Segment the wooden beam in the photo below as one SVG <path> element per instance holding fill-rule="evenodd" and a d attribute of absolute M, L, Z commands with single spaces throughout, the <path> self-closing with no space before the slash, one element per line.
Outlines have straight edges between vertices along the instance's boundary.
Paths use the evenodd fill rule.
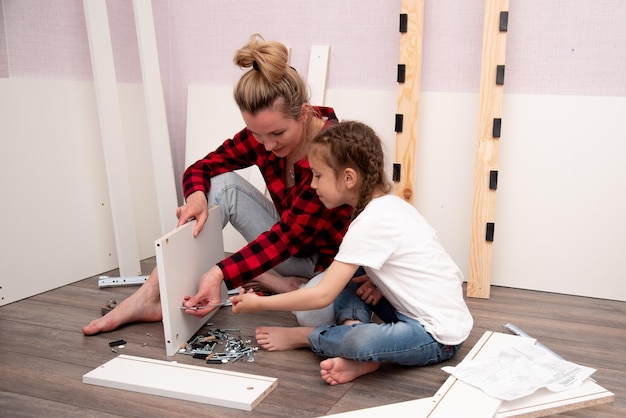
<path fill-rule="evenodd" d="M 492 171 L 498 171 L 498 152 L 503 94 L 505 53 L 506 47 L 506 25 L 501 26 L 502 12 L 508 13 L 508 0 L 485 0 L 480 99 L 479 118 L 476 149 L 474 192 L 472 211 L 472 224 L 467 292 L 468 297 L 489 298 L 490 290 L 493 244 L 495 229 L 495 188 L 490 188 L 490 179 L 492 179 Z"/>
<path fill-rule="evenodd" d="M 417 136 L 418 105 L 421 81 L 421 70 L 424 0 L 403 0 L 400 17 L 400 64 L 403 69 L 403 81 L 399 80 L 397 118 L 402 120 L 401 127 L 396 124 L 396 164 L 399 164 L 399 178 L 394 178 L 395 185 L 394 189 L 395 193 L 410 203 L 414 204 L 414 185 Z"/>

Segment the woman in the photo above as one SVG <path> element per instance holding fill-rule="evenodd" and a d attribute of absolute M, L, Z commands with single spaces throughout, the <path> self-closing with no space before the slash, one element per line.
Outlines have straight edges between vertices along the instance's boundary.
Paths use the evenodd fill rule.
<path fill-rule="evenodd" d="M 249 70 L 239 79 L 234 91 L 235 100 L 242 114 L 246 127 L 211 153 L 188 168 L 183 177 L 185 204 L 177 209 L 178 226 L 195 219 L 194 235 L 198 235 L 207 220 L 209 207 L 220 204 L 224 225 L 230 221 L 249 243 L 237 252 L 221 261 L 201 277 L 198 294 L 186 298 L 184 305 L 189 307 L 219 303 L 221 282 L 225 281 L 228 288 L 244 287 L 271 293 L 281 293 L 297 289 L 330 264 L 349 223 L 352 208 L 348 206 L 326 209 L 310 186 L 311 176 L 306 155 L 309 143 L 322 129 L 338 121 L 331 108 L 314 107 L 309 104 L 306 85 L 295 69 L 288 65 L 288 49 L 279 42 L 265 41 L 258 35 L 252 35 L 248 43 L 236 52 L 234 63 Z M 113 330 L 125 323 L 141 321 L 158 321 L 162 319 L 156 267 L 146 281 L 136 292 L 103 317 L 95 320 L 83 328 L 83 334 L 90 335 Z M 254 187 L 232 171 L 257 164 L 262 173 L 272 200 L 268 199 Z M 332 305 L 320 310 L 296 313 L 299 324 L 306 326 L 318 326 L 332 320 Z M 184 311 L 195 316 L 206 316 L 213 308 Z M 364 292 L 370 303 L 376 303 L 379 297 L 376 292 Z M 371 290 L 371 284 L 364 283 L 364 287 Z"/>

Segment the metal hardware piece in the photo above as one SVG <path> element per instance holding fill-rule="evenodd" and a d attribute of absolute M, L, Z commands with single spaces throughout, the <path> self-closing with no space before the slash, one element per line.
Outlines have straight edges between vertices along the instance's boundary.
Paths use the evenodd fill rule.
<path fill-rule="evenodd" d="M 228 332 L 240 332 L 240 329 L 211 329 L 195 336 L 180 348 L 179 354 L 191 355 L 193 358 L 203 359 L 209 364 L 217 364 L 234 363 L 246 357 L 248 362 L 254 362 L 254 353 L 258 348 L 251 345 L 251 340 L 247 339 L 244 340 L 241 336 L 233 336 Z M 218 352 L 218 346 L 222 347 L 222 351 Z"/>
<path fill-rule="evenodd" d="M 147 280 L 148 276 L 140 276 L 122 277 L 118 277 L 100 276 L 98 283 L 99 288 L 115 287 L 122 286 L 141 285 Z"/>
<path fill-rule="evenodd" d="M 181 311 L 182 310 L 191 310 L 195 311 L 208 308 L 219 307 L 224 306 L 228 306 L 232 305 L 232 301 L 225 301 L 218 303 L 201 306 L 196 306 L 190 307 L 180 306 Z"/>

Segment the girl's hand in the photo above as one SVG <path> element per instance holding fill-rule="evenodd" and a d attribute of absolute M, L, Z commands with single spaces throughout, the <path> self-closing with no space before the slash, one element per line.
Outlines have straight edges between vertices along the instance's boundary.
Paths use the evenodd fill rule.
<path fill-rule="evenodd" d="M 208 205 L 206 195 L 201 191 L 197 191 L 188 196 L 185 204 L 177 208 L 176 213 L 178 220 L 177 226 L 183 225 L 194 218 L 197 221 L 193 232 L 194 237 L 197 237 L 206 222 L 208 218 Z"/>
<path fill-rule="evenodd" d="M 251 313 L 256 312 L 262 310 L 259 302 L 261 297 L 255 293 L 253 289 L 249 289 L 246 293 L 246 290 L 242 287 L 238 295 L 232 296 L 229 298 L 232 303 L 232 310 L 234 314 L 241 313 Z"/>
<path fill-rule="evenodd" d="M 382 297 L 382 295 L 378 288 L 372 283 L 367 275 L 363 275 L 361 276 L 355 277 L 351 280 L 356 283 L 361 283 L 361 286 L 357 289 L 356 293 L 363 301 L 369 305 L 374 306 L 379 302 Z"/>

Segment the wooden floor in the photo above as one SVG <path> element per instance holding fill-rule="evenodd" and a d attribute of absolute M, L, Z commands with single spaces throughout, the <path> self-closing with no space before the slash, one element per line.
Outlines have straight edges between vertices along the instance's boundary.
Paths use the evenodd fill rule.
<path fill-rule="evenodd" d="M 104 335 L 83 337 L 81 327 L 100 314 L 101 307 L 110 299 L 121 301 L 137 287 L 98 288 L 96 276 L 52 291 L 0 307 L 0 416 L 13 417 L 51 416 L 76 417 L 171 417 L 175 416 L 228 417 L 256 416 L 289 417 L 313 417 L 432 396 L 449 376 L 438 365 L 421 368 L 407 368 L 385 365 L 376 373 L 364 376 L 351 383 L 331 387 L 320 379 L 318 365 L 320 359 L 306 349 L 271 353 L 259 350 L 254 363 L 238 362 L 233 364 L 208 366 L 278 378 L 279 385 L 252 412 L 248 412 L 90 385 L 81 383 L 83 375 L 116 356 L 108 345 L 110 341 L 125 339 L 128 345 L 118 353 L 171 361 L 166 355 L 162 323 L 134 324 Z M 467 299 L 475 320 L 475 326 L 470 337 L 455 359 L 445 364 L 453 365 L 461 360 L 486 330 L 503 331 L 502 324 L 510 321 L 568 360 L 598 369 L 594 376 L 597 383 L 616 394 L 615 402 L 560 414 L 559 417 L 626 417 L 626 303 L 496 287 L 492 287 L 490 300 Z M 252 336 L 257 325 L 295 326 L 295 321 L 291 313 L 267 313 L 244 316 L 234 316 L 229 308 L 224 308 L 211 319 L 215 328 L 240 328 L 243 336 Z M 203 361 L 177 354 L 177 362 L 205 366 Z M 146 274 L 154 267 L 154 258 L 141 263 Z M 103 274 L 118 276 L 117 270 Z"/>

